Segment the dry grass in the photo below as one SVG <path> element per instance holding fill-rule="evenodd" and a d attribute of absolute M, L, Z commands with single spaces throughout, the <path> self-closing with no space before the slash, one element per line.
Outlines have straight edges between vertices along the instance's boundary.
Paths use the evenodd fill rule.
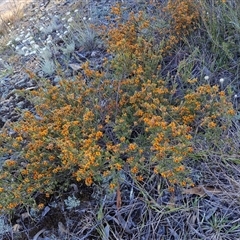
<path fill-rule="evenodd" d="M 19 1 L 13 0 L 4 0 L 0 5 L 0 44 L 1 48 L 7 44 L 10 38 L 10 34 L 13 29 L 14 29 L 14 25 L 16 25 L 24 15 L 24 6 L 28 3 L 32 1 L 33 0 L 23 0 Z"/>

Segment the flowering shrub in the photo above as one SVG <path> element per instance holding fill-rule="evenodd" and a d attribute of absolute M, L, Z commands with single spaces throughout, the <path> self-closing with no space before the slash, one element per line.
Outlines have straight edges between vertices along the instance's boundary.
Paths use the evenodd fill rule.
<path fill-rule="evenodd" d="M 157 45 L 153 43 L 154 39 L 150 36 L 144 36 L 144 30 L 150 27 L 142 12 L 135 14 L 131 13 L 126 21 L 122 21 L 120 6 L 112 9 L 117 16 L 115 24 L 109 29 L 107 43 L 109 53 L 113 55 L 113 60 L 105 60 L 104 71 L 100 72 L 90 68 L 88 62 L 82 65 L 83 73 L 78 75 L 74 80 L 62 80 L 57 86 L 53 86 L 48 82 L 41 88 L 28 94 L 35 107 L 34 112 L 26 111 L 20 121 L 11 125 L 14 135 L 5 130 L 1 136 L 2 152 L 11 154 L 12 158 L 4 162 L 0 178 L 0 202 L 2 210 L 12 209 L 19 204 L 34 204 L 34 193 L 44 193 L 48 196 L 57 190 L 61 193 L 73 181 L 84 181 L 88 187 L 94 182 L 100 182 L 109 175 L 111 189 L 117 186 L 117 176 L 120 171 L 128 169 L 133 178 L 139 181 L 143 181 L 151 174 L 160 174 L 166 181 L 170 187 L 176 184 L 184 186 L 192 181 L 187 178 L 187 169 L 182 162 L 195 152 L 194 138 L 199 129 L 210 134 L 216 130 L 222 131 L 228 126 L 227 118 L 235 113 L 224 92 L 219 90 L 217 86 L 204 85 L 198 86 L 195 79 L 189 79 L 189 88 L 184 94 L 184 98 L 178 100 L 175 96 L 178 87 L 174 86 L 170 87 L 167 81 L 157 76 L 161 65 L 162 54 L 167 54 L 164 41 Z"/>
<path fill-rule="evenodd" d="M 165 11 L 169 13 L 171 17 L 172 32 L 179 37 L 183 36 L 190 33 L 192 30 L 196 29 L 196 25 L 199 19 L 199 9 L 197 8 L 197 4 L 195 1 L 189 0 L 168 0 L 166 8 L 165 6 Z"/>

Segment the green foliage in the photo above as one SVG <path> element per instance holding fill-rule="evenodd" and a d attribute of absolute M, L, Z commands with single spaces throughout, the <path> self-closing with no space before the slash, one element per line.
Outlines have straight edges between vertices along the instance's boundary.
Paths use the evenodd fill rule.
<path fill-rule="evenodd" d="M 201 1 L 201 25 L 203 28 L 207 35 L 207 43 L 211 51 L 215 56 L 217 60 L 216 64 L 220 67 L 226 66 L 229 62 L 235 62 L 240 50 L 239 48 L 240 40 L 239 35 L 240 37 L 240 17 L 240 8 L 238 2 L 233 0 L 228 1 Z"/>
<path fill-rule="evenodd" d="M 80 205 L 80 201 L 74 196 L 73 197 L 69 196 L 68 197 L 65 201 L 64 199 L 64 201 L 67 207 L 67 209 L 71 210 L 72 209 L 78 207 Z"/>

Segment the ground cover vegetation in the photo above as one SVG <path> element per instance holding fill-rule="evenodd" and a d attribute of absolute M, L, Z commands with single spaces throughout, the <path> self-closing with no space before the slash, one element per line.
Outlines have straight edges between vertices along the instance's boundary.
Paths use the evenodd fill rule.
<path fill-rule="evenodd" d="M 62 227 L 62 222 L 51 224 L 60 231 L 51 235 L 53 240 L 60 236 L 69 239 L 236 239 L 240 237 L 239 191 L 239 64 L 240 8 L 235 1 L 168 0 L 156 2 L 149 1 L 142 3 L 116 3 L 109 8 L 109 12 L 102 22 L 84 19 L 80 16 L 78 7 L 66 14 L 69 25 L 64 27 L 64 34 L 57 32 L 57 37 L 61 39 L 61 44 L 55 44 L 49 32 L 44 50 L 34 38 L 28 39 L 29 43 L 28 49 L 16 47 L 22 39 L 11 40 L 8 45 L 21 56 L 36 55 L 40 62 L 41 74 L 26 69 L 31 81 L 35 82 L 35 87 L 27 90 L 19 90 L 15 93 L 29 101 L 31 107 L 22 111 L 22 115 L 17 121 L 5 124 L 1 131 L 0 139 L 2 156 L 6 159 L 1 167 L 0 184 L 0 209 L 5 216 L 28 213 L 26 218 L 39 219 L 40 214 L 55 203 L 57 208 L 61 198 L 65 212 L 73 210 L 75 216 L 71 219 L 64 218 L 63 222 L 66 227 Z M 95 49 L 102 48 L 103 56 L 98 66 L 94 65 L 87 58 L 74 68 L 74 75 L 68 78 L 62 68 L 67 61 L 56 57 L 56 48 L 70 60 L 76 48 L 94 53 Z M 97 205 L 90 208 L 88 220 L 84 212 L 79 212 L 84 201 Z M 49 28 L 56 30 L 58 26 L 57 19 Z M 49 240 L 49 233 L 45 227 L 38 235 L 45 233 Z M 53 81 L 52 75 L 58 76 L 59 81 Z M 11 231 L 4 228 L 4 236 Z M 83 220 L 77 224 L 77 219 L 81 216 Z M 93 195 L 86 198 L 88 190 Z M 39 32 L 48 31 L 45 26 Z M 18 230 L 15 236 L 22 237 Z"/>

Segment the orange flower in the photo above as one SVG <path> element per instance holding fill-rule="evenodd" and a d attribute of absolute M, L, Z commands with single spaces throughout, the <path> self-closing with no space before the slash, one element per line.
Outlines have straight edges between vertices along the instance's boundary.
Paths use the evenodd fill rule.
<path fill-rule="evenodd" d="M 140 175 L 135 178 L 139 181 L 143 181 L 144 180 L 142 175 Z"/>
<path fill-rule="evenodd" d="M 7 159 L 4 163 L 5 166 L 7 167 L 11 167 L 16 165 L 16 161 L 9 159 L 8 161 Z"/>
<path fill-rule="evenodd" d="M 121 8 L 120 4 L 116 4 L 115 6 L 111 8 L 111 13 L 118 15 L 122 14 L 121 13 Z"/>
<path fill-rule="evenodd" d="M 136 149 L 137 145 L 134 143 L 130 143 L 128 147 L 129 152 L 130 151 L 134 151 Z"/>
<path fill-rule="evenodd" d="M 117 170 L 121 170 L 122 169 L 122 165 L 119 163 L 115 163 L 114 166 Z"/>
<path fill-rule="evenodd" d="M 131 170 L 131 171 L 133 174 L 137 174 L 138 172 L 139 171 L 137 166 L 134 166 Z"/>
<path fill-rule="evenodd" d="M 217 124 L 214 122 L 212 121 L 208 123 L 208 127 L 211 128 L 215 128 Z"/>
<path fill-rule="evenodd" d="M 19 204 L 14 203 L 10 203 L 7 205 L 7 209 L 13 209 Z"/>
<path fill-rule="evenodd" d="M 109 187 L 111 188 L 109 189 L 115 189 L 116 188 L 116 184 L 114 183 L 110 183 Z"/>
<path fill-rule="evenodd" d="M 93 182 L 92 177 L 88 177 L 85 179 L 85 183 L 87 186 L 91 186 Z"/>
<path fill-rule="evenodd" d="M 41 203 L 39 204 L 38 205 L 38 209 L 40 210 L 44 208 L 46 206 L 42 203 Z"/>
<path fill-rule="evenodd" d="M 175 169 L 176 172 L 183 172 L 185 169 L 186 168 L 182 165 L 176 168 Z"/>
<path fill-rule="evenodd" d="M 99 130 L 96 134 L 96 139 L 98 140 L 103 137 L 103 133 L 100 131 Z"/>
<path fill-rule="evenodd" d="M 234 116 L 236 113 L 234 109 L 229 109 L 227 113 L 232 116 Z"/>
<path fill-rule="evenodd" d="M 181 163 L 179 162 L 183 161 L 183 157 L 181 156 L 177 156 L 179 157 L 174 157 L 173 160 L 175 163 Z"/>
<path fill-rule="evenodd" d="M 47 158 L 51 161 L 55 160 L 55 156 L 51 155 Z"/>

